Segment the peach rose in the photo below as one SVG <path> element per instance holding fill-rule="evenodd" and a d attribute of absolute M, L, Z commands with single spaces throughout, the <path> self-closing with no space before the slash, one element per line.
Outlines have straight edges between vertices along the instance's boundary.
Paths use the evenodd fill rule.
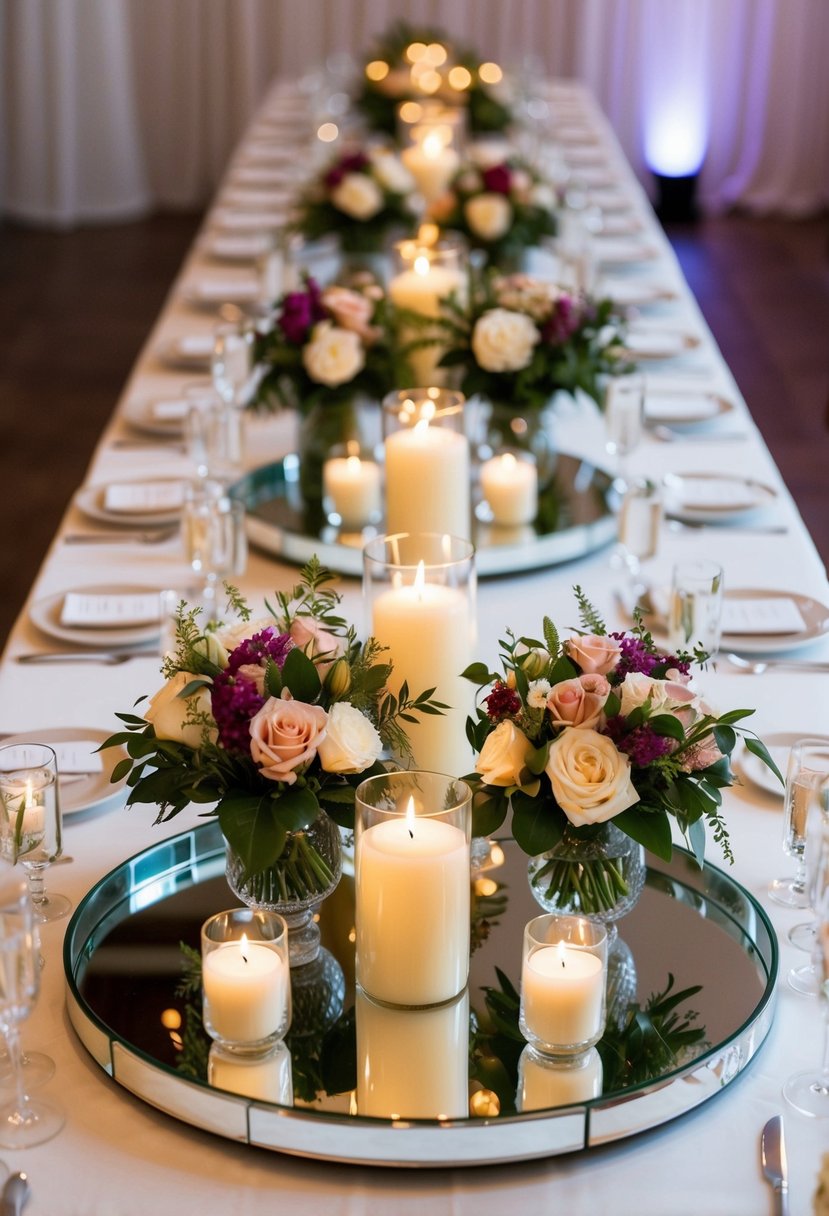
<path fill-rule="evenodd" d="M 158 690 L 151 699 L 144 714 L 145 720 L 151 723 L 157 739 L 179 742 L 198 750 L 206 741 L 215 742 L 218 733 L 215 726 L 208 728 L 195 719 L 211 718 L 211 701 L 209 689 L 203 686 L 186 698 L 181 697 L 182 691 L 193 681 L 200 677 L 180 670 Z"/>
<path fill-rule="evenodd" d="M 313 617 L 301 616 L 293 619 L 288 633 L 297 647 L 301 649 L 310 658 L 315 660 L 319 675 L 323 678 L 331 666 L 344 652 L 342 639 L 326 631 Z"/>
<path fill-rule="evenodd" d="M 637 802 L 640 798 L 632 783 L 629 757 L 618 750 L 610 739 L 591 729 L 567 729 L 550 745 L 546 769 L 555 799 L 572 824 L 577 827 L 607 821 Z"/>
<path fill-rule="evenodd" d="M 373 303 L 364 295 L 341 286 L 333 285 L 326 288 L 322 294 L 322 304 L 331 314 L 337 326 L 355 333 L 368 343 L 375 340 L 382 331 L 369 325 L 374 308 Z"/>
<path fill-rule="evenodd" d="M 561 727 L 569 726 L 573 727 L 594 728 L 599 724 L 608 695 L 610 691 L 610 686 L 604 676 L 591 673 L 573 679 L 562 681 L 554 686 L 547 697 L 547 706 L 554 725 Z"/>
<path fill-rule="evenodd" d="M 526 763 L 532 749 L 532 745 L 525 735 L 510 721 L 505 719 L 501 721 L 487 737 L 478 759 L 476 768 L 487 784 L 502 787 L 520 784 L 526 768 Z"/>
<path fill-rule="evenodd" d="M 251 757 L 259 767 L 261 775 L 271 780 L 282 781 L 290 785 L 296 781 L 296 771 L 310 763 L 316 756 L 319 747 L 326 735 L 327 714 L 324 708 L 285 698 L 283 693 L 283 698 L 269 698 L 250 722 Z"/>
<path fill-rule="evenodd" d="M 569 656 L 581 669 L 583 673 L 595 673 L 606 676 L 617 665 L 621 652 L 619 643 L 609 636 L 593 635 L 587 634 L 568 639 L 565 643 L 565 648 Z"/>

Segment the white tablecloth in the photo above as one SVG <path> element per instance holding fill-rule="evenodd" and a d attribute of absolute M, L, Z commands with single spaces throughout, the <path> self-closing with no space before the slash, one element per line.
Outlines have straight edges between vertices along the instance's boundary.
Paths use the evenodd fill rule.
<path fill-rule="evenodd" d="M 766 900 L 768 879 L 792 867 L 781 851 L 781 801 L 745 785 L 727 792 L 725 804 L 737 860 L 732 873 L 767 909 L 781 939 L 781 977 L 774 1028 L 757 1058 L 740 1080 L 687 1117 L 609 1149 L 509 1167 L 417 1173 L 336 1166 L 244 1148 L 185 1126 L 134 1099 L 105 1076 L 80 1047 L 65 1016 L 61 945 L 66 921 L 43 928 L 43 994 L 24 1032 L 24 1044 L 51 1052 L 58 1071 L 49 1089 L 66 1106 L 67 1124 L 55 1141 L 31 1151 L 1 1154 L 10 1166 L 28 1171 L 34 1188 L 31 1216 L 183 1216 L 215 1212 L 236 1216 L 274 1209 L 284 1213 L 361 1215 L 430 1211 L 463 1216 L 486 1210 L 646 1216 L 754 1216 L 771 1208 L 759 1166 L 759 1132 L 768 1116 L 784 1110 L 792 1175 L 792 1213 L 808 1213 L 821 1153 L 829 1147 L 829 1125 L 796 1115 L 785 1107 L 780 1086 L 791 1072 L 819 1064 L 823 1029 L 817 1003 L 794 994 L 784 982 L 789 967 L 806 960 L 787 943 L 786 932 L 803 914 L 785 912 Z M 658 476 L 668 471 L 737 470 L 772 485 L 779 495 L 772 518 L 787 527 L 786 534 L 664 530 L 654 577 L 666 577 L 673 559 L 701 554 L 723 562 L 729 587 L 787 588 L 829 601 L 826 577 L 809 537 L 644 199 L 595 105 L 578 88 L 561 85 L 554 93 L 568 113 L 591 126 L 659 257 L 624 273 L 671 283 L 680 297 L 651 315 L 700 337 L 700 346 L 670 370 L 694 385 L 714 389 L 736 405 L 724 428 L 745 431 L 743 442 L 662 444 L 648 435 L 631 459 L 632 472 Z M 14 657 L 24 651 L 55 648 L 32 625 L 25 609 L 14 629 L 0 672 L 0 731 L 68 726 L 114 728 L 113 714 L 159 686 L 158 657 L 134 659 L 122 666 L 21 666 Z M 495 662 L 497 639 L 504 627 L 536 635 L 543 612 L 564 626 L 577 621 L 571 586 L 579 581 L 612 625 L 621 625 L 612 592 L 614 581 L 606 549 L 576 564 L 479 585 L 480 656 Z M 159 546 L 68 546 L 60 533 L 90 526 L 76 508 L 70 508 L 32 592 L 33 601 L 77 586 L 118 582 L 160 587 L 185 585 L 188 573 L 175 539 Z M 736 675 L 723 663 L 702 678 L 707 696 L 716 706 L 756 706 L 755 728 L 829 734 L 829 698 L 821 695 L 826 680 L 815 674 Z M 151 809 L 116 807 L 104 815 L 66 825 L 66 849 L 75 863 L 50 871 L 47 884 L 78 901 L 96 880 L 128 855 L 197 821 L 186 813 L 165 828 L 153 828 Z M 197 273 L 251 273 L 211 262 L 197 242 L 126 387 L 122 403 L 173 392 L 193 377 L 164 369 L 155 354 L 161 342 L 186 333 L 209 333 L 216 317 L 185 305 L 179 289 Z M 117 413 L 90 463 L 88 485 L 147 475 L 187 475 L 188 461 L 174 449 L 113 448 L 114 438 L 134 434 Z M 561 422 L 561 443 L 602 458 L 604 440 L 600 416 L 574 408 Z M 286 585 L 296 573 L 267 557 L 252 553 L 243 588 L 253 595 Z M 288 449 L 293 439 L 288 420 L 253 422 L 255 464 Z M 355 620 L 361 618 L 360 584 L 344 580 L 345 607 Z M 812 645 L 808 654 L 829 659 L 829 641 Z M 283 94 L 276 89 L 264 110 L 278 113 Z M 231 183 L 243 158 L 244 144 L 226 182 Z"/>

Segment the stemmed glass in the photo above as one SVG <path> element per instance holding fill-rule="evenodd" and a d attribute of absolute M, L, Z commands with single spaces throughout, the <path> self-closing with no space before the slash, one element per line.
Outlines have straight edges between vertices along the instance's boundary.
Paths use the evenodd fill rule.
<path fill-rule="evenodd" d="M 824 1042 L 822 1063 L 819 1070 L 809 1070 L 795 1074 L 788 1079 L 783 1088 L 784 1097 L 800 1113 L 814 1117 L 829 1118 L 829 821 L 821 815 L 818 841 L 815 847 L 817 854 L 815 884 L 815 904 L 817 915 L 817 929 L 814 953 L 814 964 L 818 979 L 818 994 L 821 999 L 824 1019 Z"/>
<path fill-rule="evenodd" d="M 611 377 L 606 387 L 604 399 L 604 417 L 606 433 L 606 448 L 609 454 L 616 458 L 619 482 L 624 490 L 628 485 L 627 458 L 641 441 L 644 423 L 646 386 L 644 376 L 638 373 Z"/>
<path fill-rule="evenodd" d="M 823 846 L 829 839 L 829 775 L 818 782 L 815 797 L 811 800 L 807 813 L 806 835 L 804 856 L 806 869 L 806 889 L 810 904 L 815 911 L 815 919 L 795 926 L 788 932 L 789 940 L 800 949 L 807 951 L 811 956 L 810 962 L 803 966 L 791 968 L 787 977 L 788 985 L 800 994 L 811 997 L 819 996 L 822 979 L 822 966 L 818 955 L 820 923 L 817 911 L 823 897 L 824 889 L 829 881 L 829 852 Z"/>
<path fill-rule="evenodd" d="M 62 918 L 69 912 L 72 903 L 64 895 L 46 893 L 44 878 L 45 870 L 62 854 L 62 818 L 60 805 L 56 756 L 52 748 L 40 743 L 0 747 L 0 799 L 3 803 L 0 818 L 0 848 L 3 856 L 14 864 L 19 861 L 26 871 L 36 922 L 43 923 Z"/>
<path fill-rule="evenodd" d="M 34 1101 L 27 1095 L 24 1071 L 21 1065 L 19 1025 L 30 1013 L 38 994 L 40 966 L 33 908 L 26 885 L 13 868 L 4 864 L 0 880 L 0 1029 L 5 1039 L 15 1081 L 15 1099 L 0 1108 L 0 1147 L 25 1148 L 48 1141 L 61 1130 L 65 1119 L 59 1109 L 48 1101 Z"/>
<path fill-rule="evenodd" d="M 195 594 L 209 614 L 214 610 L 218 583 L 227 576 L 244 574 L 247 554 L 244 520 L 244 504 L 231 498 L 221 483 L 210 480 L 192 482 L 186 489 L 182 520 L 182 530 L 186 557 L 193 571 L 201 577 L 202 582 Z"/>
<path fill-rule="evenodd" d="M 811 905 L 807 888 L 806 851 L 806 831 L 809 807 L 816 797 L 818 788 L 829 774 L 829 742 L 819 739 L 805 738 L 797 741 L 791 750 L 788 762 L 785 797 L 783 850 L 797 861 L 796 875 L 789 878 L 778 878 L 769 883 L 768 894 L 773 901 L 785 907 L 805 909 Z"/>
<path fill-rule="evenodd" d="M 633 607 L 645 589 L 640 579 L 641 563 L 657 554 L 659 539 L 659 533 L 662 517 L 662 499 L 658 485 L 647 478 L 635 478 L 626 487 L 618 518 L 618 546 L 610 564 L 624 569 L 627 575 Z"/>

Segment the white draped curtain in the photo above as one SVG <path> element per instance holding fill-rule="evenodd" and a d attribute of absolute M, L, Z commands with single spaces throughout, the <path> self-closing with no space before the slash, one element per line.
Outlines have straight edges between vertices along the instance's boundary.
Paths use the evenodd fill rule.
<path fill-rule="evenodd" d="M 16 218 L 59 225 L 125 218 L 158 206 L 195 206 L 209 199 L 232 149 L 274 76 L 300 76 L 336 52 L 360 53 L 395 18 L 431 23 L 509 67 L 533 54 L 549 74 L 582 79 L 599 98 L 631 162 L 647 183 L 654 158 L 696 139 L 704 156 L 700 180 L 701 202 L 712 211 L 732 205 L 804 216 L 829 204 L 829 0 L 0 0 L 0 210 Z"/>

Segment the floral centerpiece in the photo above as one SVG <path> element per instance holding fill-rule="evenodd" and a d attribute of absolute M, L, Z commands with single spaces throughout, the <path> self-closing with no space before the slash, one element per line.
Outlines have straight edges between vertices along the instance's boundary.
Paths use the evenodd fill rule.
<path fill-rule="evenodd" d="M 469 397 L 478 394 L 494 402 L 506 402 L 515 413 L 543 410 L 557 390 L 573 393 L 580 389 L 601 403 L 600 377 L 625 366 L 624 325 L 611 300 L 572 295 L 550 282 L 523 274 L 505 276 L 491 273 L 483 277 L 468 309 L 451 299 L 443 304 L 441 341 L 448 348 L 441 360 L 441 366 L 462 368 L 461 390 Z"/>
<path fill-rule="evenodd" d="M 394 24 L 372 47 L 354 101 L 370 128 L 394 136 L 396 132 L 396 109 L 401 102 L 431 97 L 466 108 L 469 130 L 472 135 L 504 131 L 512 121 L 512 113 L 503 95 L 502 74 L 497 65 L 482 61 L 474 51 L 452 44 L 444 32 L 437 28 L 415 27 L 403 21 Z"/>
<path fill-rule="evenodd" d="M 763 743 L 738 723 L 754 711 L 741 708 L 717 715 L 691 685 L 691 666 L 705 661 L 704 652 L 670 654 L 660 650 L 638 616 L 631 632 L 609 632 L 579 587 L 575 588 L 582 626 L 564 641 L 549 618 L 544 618 L 542 641 L 511 634 L 501 644 L 503 673 L 492 673 L 482 662 L 471 665 L 463 674 L 479 686 L 490 686 L 475 719 L 468 719 L 467 734 L 479 758 L 472 778 L 475 835 L 491 835 L 511 813 L 512 832 L 521 849 L 539 862 L 531 871 L 534 887 L 545 907 L 605 915 L 627 894 L 627 877 L 617 858 L 592 854 L 584 861 L 573 845 L 592 842 L 606 824 L 667 860 L 672 854 L 672 822 L 676 824 L 702 866 L 707 825 L 727 861 L 733 861 L 720 791 L 734 782 L 729 758 L 738 737 L 780 777 Z"/>
<path fill-rule="evenodd" d="M 380 253 L 394 232 L 405 234 L 418 219 L 412 199 L 416 188 L 414 179 L 395 153 L 385 148 L 369 147 L 341 154 L 314 179 L 299 198 L 294 228 L 310 241 L 335 233 L 343 250 L 352 253 Z"/>
<path fill-rule="evenodd" d="M 375 638 L 361 644 L 339 613 L 340 596 L 329 587 L 332 576 L 314 558 L 303 570 L 299 584 L 286 593 L 279 592 L 267 618 L 252 621 L 249 607 L 233 588 L 227 588 L 236 622 L 229 627 L 199 620 L 200 609 L 179 605 L 175 649 L 163 662 L 164 683 L 141 715 L 118 714 L 125 727 L 103 746 L 122 745 L 129 755 L 113 771 L 113 781 L 128 775 L 128 806 L 146 802 L 159 806 L 156 822 L 166 822 L 194 802 L 217 817 L 234 864 L 233 887 L 245 902 L 272 906 L 318 900 L 331 888 L 335 867 L 315 844 L 311 829 L 327 817 L 344 826 L 352 825 L 355 788 L 366 775 L 384 771 L 379 761 L 385 748 L 405 756 L 409 750 L 404 724 L 420 713 L 441 713 L 442 706 L 430 699 L 434 689 L 411 698 L 405 684 L 397 698 L 387 691 L 391 668 Z"/>
<path fill-rule="evenodd" d="M 542 238 L 556 234 L 555 194 L 551 186 L 525 162 L 516 157 L 484 167 L 468 164 L 456 174 L 447 193 L 433 204 L 429 217 L 441 227 L 463 232 L 472 247 L 485 251 L 492 266 L 509 259 L 519 259 L 528 248 L 538 245 Z"/>

